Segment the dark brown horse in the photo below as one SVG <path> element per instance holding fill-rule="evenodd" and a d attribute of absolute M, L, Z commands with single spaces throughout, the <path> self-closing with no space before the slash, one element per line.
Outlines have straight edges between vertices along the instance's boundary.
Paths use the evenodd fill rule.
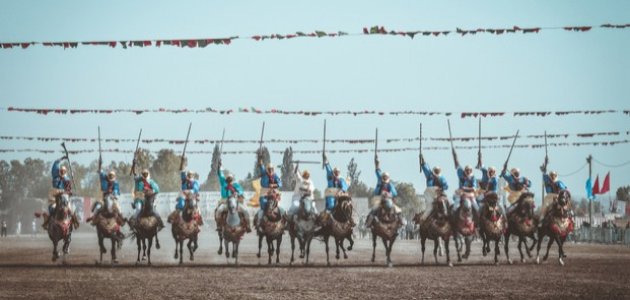
<path fill-rule="evenodd" d="M 311 243 L 314 236 L 317 217 L 317 215 L 313 206 L 313 200 L 311 196 L 301 198 L 299 207 L 296 213 L 289 220 L 289 226 L 288 226 L 291 242 L 292 253 L 290 263 L 294 262 L 295 239 L 298 239 L 300 253 L 299 256 L 300 260 L 305 258 L 305 264 L 309 263 L 310 247 Z"/>
<path fill-rule="evenodd" d="M 103 206 L 99 212 L 94 218 L 94 222 L 96 226 L 98 241 L 100 252 L 100 259 L 98 263 L 102 264 L 103 256 L 107 251 L 104 245 L 104 239 L 107 238 L 111 240 L 111 263 L 114 264 L 118 263 L 116 256 L 116 249 L 120 250 L 124 236 L 120 233 L 120 228 L 125 225 L 126 220 L 121 217 L 119 212 L 115 206 L 115 196 L 110 194 L 104 197 Z"/>
<path fill-rule="evenodd" d="M 559 264 L 564 267 L 564 262 L 563 260 L 566 256 L 564 252 L 563 245 L 566 239 L 567 235 L 574 231 L 574 221 L 570 214 L 571 197 L 569 192 L 566 190 L 561 190 L 558 194 L 558 198 L 551 204 L 551 208 L 545 217 L 542 225 L 538 230 L 538 234 L 537 255 L 536 262 L 540 263 L 539 253 L 542 241 L 545 236 L 549 237 L 546 253 L 542 260 L 547 260 L 549 254 L 549 250 L 554 241 L 556 242 L 559 248 Z"/>
<path fill-rule="evenodd" d="M 140 253 L 143 252 L 142 260 L 145 260 L 145 254 L 148 261 L 148 265 L 151 265 L 151 250 L 154 237 L 156 241 L 156 249 L 160 249 L 160 246 L 158 238 L 158 219 L 153 214 L 153 205 L 156 194 L 154 193 L 145 193 L 144 196 L 145 200 L 138 218 L 137 223 L 135 220 L 130 226 L 132 229 L 131 238 L 137 240 L 137 248 L 138 252 L 136 265 L 140 264 Z"/>
<path fill-rule="evenodd" d="M 398 235 L 398 231 L 402 225 L 399 214 L 395 210 L 393 199 L 389 196 L 382 196 L 376 209 L 376 214 L 371 223 L 371 228 L 373 244 L 372 262 L 375 262 L 375 250 L 377 237 L 381 237 L 385 249 L 386 257 L 386 262 L 389 267 L 393 266 L 391 258 L 391 251 L 394 243 Z"/>
<path fill-rule="evenodd" d="M 168 217 L 167 221 L 172 224 L 171 229 L 173 237 L 175 241 L 175 246 L 174 259 L 179 259 L 179 265 L 183 264 L 183 244 L 186 239 L 188 239 L 187 248 L 189 249 L 190 257 L 190 261 L 194 261 L 194 253 L 198 247 L 198 234 L 200 231 L 200 217 L 196 212 L 196 207 L 194 203 L 195 200 L 190 196 L 187 195 L 182 213 L 176 211 Z"/>
<path fill-rule="evenodd" d="M 419 226 L 419 231 L 421 242 L 421 248 L 422 254 L 421 263 L 424 264 L 425 248 L 426 239 L 431 239 L 434 243 L 434 250 L 433 252 L 436 264 L 438 264 L 438 253 L 439 241 L 440 237 L 444 241 L 444 245 L 448 266 L 452 267 L 453 265 L 450 259 L 449 247 L 450 239 L 453 234 L 449 214 L 450 208 L 448 204 L 447 195 L 441 194 L 432 203 L 432 212 L 425 218 L 420 214 L 416 214 L 412 220 Z"/>
<path fill-rule="evenodd" d="M 534 213 L 534 194 L 527 192 L 522 193 L 514 204 L 514 208 L 509 212 L 507 213 L 508 227 L 504 236 L 504 250 L 509 264 L 513 263 L 509 256 L 509 248 L 510 236 L 514 235 L 518 237 L 518 248 L 522 262 L 526 262 L 522 250 L 522 245 L 524 245 L 527 254 L 530 259 L 532 257 L 531 252 L 535 246 L 537 240 L 535 236 L 538 224 L 538 218 Z M 527 247 L 527 237 L 533 240 L 531 247 Z"/>
<path fill-rule="evenodd" d="M 458 262 L 468 258 L 470 254 L 470 249 L 472 238 L 476 232 L 476 228 L 474 220 L 472 205 L 472 201 L 476 201 L 473 193 L 465 193 L 456 201 L 460 201 L 460 205 L 450 217 L 451 223 L 455 237 L 454 237 L 458 259 Z M 465 247 L 465 253 L 461 255 L 462 244 L 460 246 L 458 236 L 463 239 Z"/>
<path fill-rule="evenodd" d="M 280 194 L 273 190 L 271 190 L 267 195 L 267 204 L 258 228 L 257 233 L 259 237 L 259 244 L 257 256 L 259 259 L 261 256 L 262 241 L 265 237 L 267 244 L 267 248 L 269 257 L 268 260 L 268 264 L 271 264 L 274 249 L 276 253 L 276 261 L 277 265 L 280 261 L 279 259 L 280 247 L 287 222 L 286 218 L 286 214 L 282 212 L 278 206 L 278 202 L 280 199 Z M 255 224 L 259 224 L 258 217 L 258 213 L 254 219 Z M 276 245 L 272 244 L 275 240 Z"/>
<path fill-rule="evenodd" d="M 354 243 L 352 236 L 354 224 L 352 221 L 353 210 L 352 199 L 350 195 L 346 193 L 338 193 L 336 197 L 336 204 L 330 215 L 323 211 L 318 220 L 318 221 L 322 228 L 317 233 L 318 236 L 322 236 L 324 241 L 327 259 L 327 265 L 330 266 L 329 255 L 329 239 L 331 236 L 334 238 L 336 247 L 336 260 L 340 259 L 340 249 L 343 251 L 344 259 L 348 258 L 344 244 L 344 240 L 347 239 L 350 243 L 347 249 L 348 251 L 352 250 Z"/>
<path fill-rule="evenodd" d="M 62 249 L 63 253 L 62 262 L 66 263 L 65 258 L 69 251 L 69 246 L 71 242 L 71 237 L 72 231 L 78 227 L 76 222 L 73 222 L 73 216 L 71 213 L 69 206 L 69 195 L 65 193 L 55 196 L 55 208 L 53 214 L 49 217 L 45 212 L 43 216 L 45 221 L 49 218 L 47 230 L 49 237 L 53 243 L 52 261 L 56 262 L 59 257 L 58 245 L 59 241 L 63 241 Z"/>
<path fill-rule="evenodd" d="M 498 257 L 500 254 L 499 243 L 506 230 L 506 222 L 501 208 L 498 204 L 498 198 L 497 194 L 493 192 L 485 193 L 484 200 L 485 203 L 482 207 L 480 215 L 480 234 L 483 240 L 482 251 L 484 257 L 490 252 L 490 241 L 494 241 L 494 260 L 495 264 L 498 264 Z"/>

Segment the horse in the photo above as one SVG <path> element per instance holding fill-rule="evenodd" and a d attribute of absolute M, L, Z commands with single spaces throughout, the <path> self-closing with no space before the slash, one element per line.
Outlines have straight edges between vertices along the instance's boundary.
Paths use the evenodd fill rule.
<path fill-rule="evenodd" d="M 305 264 L 308 264 L 310 252 L 310 245 L 314 236 L 317 217 L 313 204 L 313 200 L 311 196 L 304 196 L 300 201 L 299 207 L 296 213 L 289 220 L 289 233 L 291 241 L 292 254 L 290 263 L 292 264 L 294 261 L 295 239 L 298 238 L 300 254 L 298 258 L 306 258 Z"/>
<path fill-rule="evenodd" d="M 571 198 L 570 193 L 566 190 L 561 190 L 558 194 L 557 199 L 552 203 L 551 208 L 544 220 L 542 225 L 538 230 L 537 258 L 535 259 L 538 265 L 540 262 L 539 253 L 542 241 L 545 236 L 549 237 L 546 253 L 542 260 L 547 260 L 549 254 L 549 250 L 554 241 L 556 242 L 559 248 L 559 263 L 562 267 L 565 264 L 563 260 L 566 256 L 564 252 L 563 245 L 567 237 L 574 229 L 574 221 L 570 214 L 570 208 Z"/>
<path fill-rule="evenodd" d="M 114 207 L 115 203 L 115 195 L 109 194 L 104 197 L 104 203 L 103 207 L 95 218 L 96 227 L 100 252 L 100 259 L 98 264 L 101 264 L 103 259 L 103 255 L 107 252 L 103 242 L 105 238 L 111 239 L 111 263 L 114 264 L 118 263 L 116 256 L 116 249 L 120 250 L 122 245 L 122 241 L 124 237 L 119 234 L 121 228 L 125 223 L 127 221 L 119 216 L 119 211 Z"/>
<path fill-rule="evenodd" d="M 371 226 L 373 250 L 371 261 L 375 263 L 375 252 L 377 236 L 381 237 L 386 253 L 386 262 L 389 267 L 393 266 L 391 259 L 391 253 L 392 247 L 398 235 L 398 230 L 402 227 L 402 223 L 399 214 L 395 211 L 396 209 L 394 205 L 393 200 L 390 196 L 384 196 L 380 199 L 380 203 L 376 208 L 376 215 L 372 222 Z"/>
<path fill-rule="evenodd" d="M 156 241 L 156 249 L 160 249 L 160 246 L 158 238 L 158 219 L 153 214 L 153 204 L 155 200 L 156 193 L 144 193 L 144 203 L 143 205 L 137 221 L 131 227 L 132 229 L 131 238 L 136 239 L 138 252 L 136 265 L 140 265 L 140 253 L 143 252 L 142 261 L 146 257 L 148 261 L 148 265 L 151 265 L 151 250 L 154 237 Z"/>
<path fill-rule="evenodd" d="M 263 214 L 260 224 L 257 229 L 257 233 L 259 237 L 257 258 L 261 258 L 262 238 L 266 238 L 268 254 L 268 264 L 271 264 L 274 248 L 276 253 L 276 264 L 280 263 L 279 256 L 281 243 L 287 221 L 285 213 L 282 213 L 278 206 L 278 202 L 280 194 L 271 189 L 267 196 L 267 205 Z M 258 217 L 258 213 L 254 219 L 255 224 L 259 224 Z M 276 246 L 274 247 L 273 241 L 276 241 Z"/>
<path fill-rule="evenodd" d="M 432 239 L 434 243 L 434 250 L 433 252 L 436 264 L 438 264 L 438 253 L 439 241 L 440 237 L 444 241 L 444 245 L 448 266 L 452 267 L 453 265 L 450 259 L 449 247 L 450 239 L 453 233 L 451 224 L 449 220 L 449 209 L 447 196 L 441 193 L 432 204 L 432 211 L 426 219 L 420 214 L 415 214 L 413 220 L 415 224 L 419 225 L 419 231 L 421 243 L 421 248 L 422 254 L 421 263 L 424 264 L 425 248 L 426 239 Z"/>
<path fill-rule="evenodd" d="M 518 238 L 518 248 L 522 262 L 526 262 L 522 250 L 522 246 L 524 243 L 526 252 L 529 258 L 532 257 L 531 252 L 535 246 L 537 241 L 535 235 L 538 225 L 538 218 L 534 213 L 534 194 L 528 192 L 520 193 L 519 199 L 512 205 L 515 205 L 514 209 L 507 213 L 508 226 L 504 236 L 504 250 L 509 264 L 513 263 L 509 256 L 509 247 L 510 235 L 516 235 Z M 528 247 L 526 238 L 530 237 L 533 241 L 532 247 Z"/>
<path fill-rule="evenodd" d="M 336 197 L 336 204 L 330 215 L 323 211 L 318 219 L 318 223 L 323 227 L 317 232 L 317 236 L 322 236 L 325 243 L 325 247 L 327 260 L 327 265 L 330 266 L 329 255 L 329 239 L 331 236 L 335 238 L 336 252 L 336 260 L 340 259 L 340 253 L 339 249 L 343 250 L 344 259 L 348 258 L 344 245 L 344 240 L 347 238 L 350 244 L 347 249 L 349 251 L 353 250 L 354 240 L 352 239 L 353 227 L 352 217 L 353 211 L 352 199 L 350 195 L 346 193 L 338 193 Z"/>
<path fill-rule="evenodd" d="M 225 240 L 225 256 L 229 263 L 230 252 L 229 251 L 229 243 L 231 242 L 233 246 L 233 250 L 231 255 L 235 260 L 235 265 L 238 265 L 238 250 L 240 242 L 247 229 L 246 219 L 243 213 L 239 212 L 238 203 L 236 197 L 229 197 L 227 200 L 227 209 L 219 215 L 222 224 L 220 233 L 221 243 Z"/>
<path fill-rule="evenodd" d="M 454 237 L 458 259 L 458 262 L 468 258 L 470 254 L 470 249 L 472 238 L 475 234 L 475 223 L 473 218 L 472 201 L 476 201 L 473 193 L 466 192 L 461 196 L 460 205 L 450 217 L 451 224 L 455 237 Z M 462 238 L 466 247 L 464 255 L 461 255 L 462 248 L 458 238 Z"/>
<path fill-rule="evenodd" d="M 194 203 L 195 199 L 189 193 L 185 200 L 185 204 L 181 214 L 176 211 L 168 217 L 167 222 L 172 224 L 171 229 L 172 235 L 175 241 L 175 246 L 174 259 L 179 259 L 179 265 L 183 264 L 183 244 L 186 239 L 188 239 L 187 247 L 190 254 L 189 260 L 194 262 L 194 253 L 198 247 L 198 234 L 200 231 L 199 216 L 196 212 L 196 207 Z M 178 251 L 178 246 L 179 248 L 179 254 Z"/>
<path fill-rule="evenodd" d="M 47 232 L 53 244 L 52 262 L 56 262 L 59 257 L 58 242 L 63 240 L 63 244 L 62 248 L 63 254 L 62 260 L 65 264 L 65 257 L 69 252 L 69 248 L 71 241 L 71 237 L 72 231 L 79 227 L 73 221 L 73 217 L 70 212 L 69 203 L 69 196 L 66 192 L 56 196 L 55 201 L 56 205 L 53 213 L 50 217 L 44 214 L 44 218 L 51 218 L 48 223 Z"/>
<path fill-rule="evenodd" d="M 498 195 L 492 191 L 485 194 L 484 199 L 485 204 L 481 210 L 480 217 L 480 234 L 483 240 L 482 251 L 484 257 L 490 252 L 490 241 L 494 241 L 494 260 L 495 264 L 499 263 L 498 257 L 500 253 L 499 243 L 506 230 L 506 221 L 503 215 L 502 210 L 498 202 Z"/>

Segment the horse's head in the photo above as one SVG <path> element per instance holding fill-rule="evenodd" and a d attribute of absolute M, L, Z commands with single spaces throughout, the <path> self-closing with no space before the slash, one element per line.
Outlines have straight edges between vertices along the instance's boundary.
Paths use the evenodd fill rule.
<path fill-rule="evenodd" d="M 484 198 L 485 206 L 488 207 L 487 213 L 489 213 L 490 217 L 489 219 L 492 219 L 492 217 L 497 217 L 498 215 L 498 206 L 499 208 L 498 201 L 498 195 L 494 192 L 489 192 L 485 194 Z"/>
<path fill-rule="evenodd" d="M 529 192 L 523 192 L 517 201 L 517 207 L 516 211 L 523 217 L 529 218 L 533 218 L 534 214 L 535 205 L 534 202 L 534 194 Z"/>
<path fill-rule="evenodd" d="M 300 206 L 305 215 L 314 214 L 313 201 L 312 197 L 310 196 L 306 196 L 301 199 L 301 201 Z"/>
<path fill-rule="evenodd" d="M 234 214 L 237 213 L 238 207 L 238 205 L 236 197 L 232 196 L 227 199 L 227 205 L 228 211 L 230 214 Z"/>
<path fill-rule="evenodd" d="M 422 220 L 423 213 L 422 212 L 420 213 L 415 213 L 412 219 L 412 221 L 416 224 L 421 224 Z"/>
<path fill-rule="evenodd" d="M 337 195 L 337 204 L 334 209 L 339 209 L 347 218 L 351 218 L 353 210 L 352 200 L 350 195 L 345 193 Z"/>
<path fill-rule="evenodd" d="M 153 205 L 155 200 L 156 194 L 154 193 L 146 193 L 144 194 L 145 200 L 144 204 L 142 207 L 143 211 L 146 213 L 152 213 L 153 209 Z"/>
<path fill-rule="evenodd" d="M 104 200 L 104 206 L 109 213 L 112 213 L 113 211 L 113 205 L 116 198 L 113 194 L 108 194 L 104 197 L 103 202 Z"/>
<path fill-rule="evenodd" d="M 448 215 L 448 198 L 446 194 L 442 193 L 440 193 L 437 197 L 433 203 L 433 209 L 437 212 L 438 216 L 443 217 L 447 217 Z"/>
<path fill-rule="evenodd" d="M 569 191 L 565 189 L 566 190 L 563 190 L 559 191 L 557 199 L 555 203 L 554 207 L 556 211 L 556 215 L 562 217 L 567 217 L 570 205 L 571 200 L 571 196 Z"/>
<path fill-rule="evenodd" d="M 268 192 L 267 197 L 266 196 L 267 200 L 266 212 L 270 212 L 274 211 L 277 207 L 278 206 L 278 202 L 280 199 L 280 193 L 279 193 L 273 189 Z"/>
<path fill-rule="evenodd" d="M 386 192 L 382 194 L 381 199 L 381 206 L 384 210 L 389 211 L 393 209 L 394 205 L 392 195 L 389 193 Z"/>

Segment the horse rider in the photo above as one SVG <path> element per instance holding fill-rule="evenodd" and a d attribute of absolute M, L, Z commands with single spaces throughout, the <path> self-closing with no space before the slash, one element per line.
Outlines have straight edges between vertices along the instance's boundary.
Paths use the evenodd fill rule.
<path fill-rule="evenodd" d="M 440 195 L 444 195 L 448 188 L 448 184 L 445 177 L 441 175 L 441 169 L 438 165 L 431 168 L 428 163 L 426 163 L 422 154 L 421 153 L 419 157 L 420 161 L 420 166 L 423 174 L 425 175 L 427 188 L 424 193 L 425 201 L 428 200 L 432 203 L 437 200 Z M 428 205 L 423 215 L 423 217 L 427 218 L 433 213 L 432 208 L 433 205 Z M 451 204 L 447 196 L 445 198 L 447 202 L 447 206 Z"/>
<path fill-rule="evenodd" d="M 558 179 L 558 175 L 556 171 L 551 171 L 547 173 L 548 158 L 546 156 L 544 163 L 540 168 L 543 174 L 543 179 L 546 195 L 543 200 L 543 204 L 541 210 L 541 220 L 545 218 L 548 209 L 557 198 L 560 191 L 569 189 L 562 181 Z"/>
<path fill-rule="evenodd" d="M 249 216 L 247 210 L 241 207 L 244 197 L 244 191 L 239 183 L 235 182 L 234 177 L 231 173 L 225 176 L 222 168 L 222 162 L 220 159 L 218 163 L 217 173 L 221 189 L 221 199 L 218 206 L 217 210 L 222 214 L 226 210 L 226 206 L 227 200 L 231 197 L 237 197 L 238 201 L 238 209 L 239 213 L 242 213 L 245 219 L 246 227 L 246 232 L 251 232 Z"/>
<path fill-rule="evenodd" d="M 467 199 L 470 199 L 471 205 L 475 214 L 478 218 L 479 208 L 477 204 L 475 195 L 478 184 L 476 179 L 473 174 L 473 169 L 470 165 L 466 165 L 463 169 L 460 165 L 456 154 L 453 149 L 453 158 L 455 163 L 455 167 L 457 171 L 458 180 L 459 184 L 459 188 L 455 192 L 455 197 L 460 199 L 454 199 L 453 211 L 456 211 L 460 204 Z"/>
<path fill-rule="evenodd" d="M 506 215 L 512 211 L 517 205 L 514 205 L 519 198 L 522 192 L 527 191 L 531 186 L 531 181 L 525 177 L 521 177 L 520 170 L 517 168 L 512 168 L 509 175 L 506 173 L 507 169 L 507 164 L 504 164 L 503 169 L 501 173 L 501 177 L 508 183 L 507 188 L 508 194 L 508 200 L 511 204 L 506 213 Z"/>
<path fill-rule="evenodd" d="M 478 193 L 479 195 L 477 199 L 479 205 L 483 205 L 486 194 L 491 193 L 498 193 L 498 180 L 495 167 L 491 166 L 487 168 L 482 164 L 481 160 L 479 160 L 478 170 L 479 168 L 482 173 L 482 177 L 480 181 L 478 181 L 479 188 Z"/>
<path fill-rule="evenodd" d="M 52 188 L 49 192 L 48 203 L 49 203 L 48 210 L 48 217 L 44 219 L 42 226 L 46 231 L 48 228 L 49 220 L 53 218 L 56 207 L 56 199 L 64 193 L 70 196 L 72 195 L 72 184 L 70 179 L 67 174 L 67 169 L 65 166 L 61 166 L 61 162 L 68 159 L 67 155 L 54 161 L 51 172 L 52 176 Z M 67 208 L 69 213 L 72 217 L 72 222 L 75 228 L 78 228 L 79 224 L 76 216 L 69 205 Z"/>
<path fill-rule="evenodd" d="M 300 175 L 299 168 L 299 164 L 297 164 L 295 168 L 296 185 L 294 191 L 292 198 L 292 204 L 289 210 L 288 215 L 289 220 L 292 220 L 294 215 L 298 213 L 302 200 L 309 197 L 313 197 L 314 191 L 314 184 L 310 178 L 310 174 L 308 170 L 304 170 Z M 315 202 L 313 200 L 312 205 L 313 209 L 317 215 L 317 212 Z"/>
<path fill-rule="evenodd" d="M 377 179 L 377 184 L 374 190 L 374 196 L 378 196 L 380 199 L 374 202 L 381 203 L 379 200 L 382 201 L 386 199 L 391 199 L 393 203 L 394 212 L 398 215 L 399 225 L 401 226 L 405 225 L 405 221 L 401 214 L 402 210 L 395 204 L 395 200 L 398 194 L 394 185 L 390 179 L 390 175 L 386 172 L 382 172 L 380 168 L 380 162 L 376 156 L 375 159 L 375 172 Z M 374 205 L 367 218 L 366 223 L 366 227 L 371 227 L 374 218 L 375 218 L 380 205 Z"/>
<path fill-rule="evenodd" d="M 187 171 L 183 169 L 183 163 L 180 167 L 181 192 L 176 201 L 175 212 L 174 210 L 173 214 L 182 213 L 185 207 L 185 203 L 186 199 L 190 199 L 194 209 L 194 218 L 199 225 L 204 225 L 199 211 L 197 205 L 198 200 L 199 202 L 199 192 L 200 186 L 198 181 L 195 177 L 195 172 L 188 170 Z"/>
<path fill-rule="evenodd" d="M 338 167 L 332 168 L 325 154 L 323 154 L 323 161 L 325 166 L 326 172 L 327 184 L 327 188 L 325 192 L 326 207 L 325 208 L 326 212 L 323 216 L 325 220 L 331 212 L 332 212 L 336 205 L 336 198 L 339 193 L 347 193 L 348 189 L 348 185 L 345 179 L 340 176 L 340 170 Z"/>
<path fill-rule="evenodd" d="M 123 221 L 120 215 L 120 211 L 119 206 L 117 201 L 117 197 L 120 196 L 119 186 L 119 182 L 117 181 L 116 174 L 114 170 L 110 170 L 107 174 L 102 170 L 102 164 L 99 160 L 99 167 L 97 172 L 99 175 L 100 182 L 100 186 L 102 193 L 102 199 L 100 198 L 96 200 L 92 207 L 92 216 L 87 219 L 88 222 L 92 221 L 92 225 L 94 225 L 98 222 L 96 216 L 98 216 L 104 204 L 104 199 L 109 196 L 113 196 L 115 200 L 113 204 L 111 202 L 112 208 L 116 215 L 117 221 L 120 225 Z"/>
<path fill-rule="evenodd" d="M 134 175 L 135 189 L 134 198 L 134 202 L 132 203 L 132 207 L 135 211 L 134 216 L 131 220 L 137 223 L 142 210 L 143 204 L 144 206 L 145 195 L 155 195 L 159 193 L 159 187 L 157 183 L 150 177 L 150 173 L 148 169 L 144 169 L 139 177 L 136 175 L 135 170 L 132 170 L 132 174 Z M 161 218 L 158 213 L 154 209 L 153 216 L 158 220 L 158 231 L 164 228 L 164 224 Z"/>
<path fill-rule="evenodd" d="M 261 175 L 260 183 L 261 183 L 262 190 L 259 198 L 260 208 L 257 214 L 258 224 L 255 224 L 256 228 L 259 228 L 262 223 L 263 214 L 267 206 L 268 199 L 267 198 L 268 191 L 273 191 L 278 189 L 282 187 L 282 183 L 281 180 L 274 170 L 274 166 L 270 161 L 265 168 L 262 156 L 259 155 L 258 164 Z M 278 206 L 281 214 L 285 212 Z"/>

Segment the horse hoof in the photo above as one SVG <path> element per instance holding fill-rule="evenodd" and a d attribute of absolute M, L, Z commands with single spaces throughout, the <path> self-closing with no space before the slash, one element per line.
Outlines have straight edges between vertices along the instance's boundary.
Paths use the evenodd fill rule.
<path fill-rule="evenodd" d="M 521 259 L 521 263 L 525 263 L 527 261 L 524 259 L 525 258 Z"/>
<path fill-rule="evenodd" d="M 111 261 L 112 266 L 113 265 L 117 265 L 118 264 L 118 260 L 115 259 Z"/>
<path fill-rule="evenodd" d="M 353 249 L 353 246 L 348 246 L 347 250 L 350 251 Z"/>
<path fill-rule="evenodd" d="M 339 257 L 341 256 L 337 255 L 334 257 L 338 260 L 341 258 Z"/>
<path fill-rule="evenodd" d="M 538 255 L 536 258 L 536 264 L 540 264 L 540 258 Z"/>
<path fill-rule="evenodd" d="M 345 253 L 344 255 L 344 259 L 348 259 L 348 257 Z"/>
<path fill-rule="evenodd" d="M 327 266 L 330 267 L 331 266 L 330 262 L 327 262 Z"/>
<path fill-rule="evenodd" d="M 393 263 L 391 262 L 390 261 L 387 265 L 387 267 L 391 268 L 392 266 L 393 268 Z"/>
<path fill-rule="evenodd" d="M 453 267 L 453 263 L 451 262 L 449 262 L 448 265 L 449 267 Z"/>
<path fill-rule="evenodd" d="M 179 264 L 180 266 L 183 265 L 183 261 L 180 261 Z"/>
<path fill-rule="evenodd" d="M 159 242 L 156 242 L 156 249 L 160 249 L 161 248 Z"/>
<path fill-rule="evenodd" d="M 222 250 L 218 250 L 217 253 L 219 255 L 223 254 L 222 253 Z"/>
<path fill-rule="evenodd" d="M 259 253 L 255 255 L 258 257 L 256 258 L 261 258 L 261 254 Z"/>
<path fill-rule="evenodd" d="M 189 260 L 192 261 L 194 261 L 194 257 L 192 256 L 190 256 Z"/>
<path fill-rule="evenodd" d="M 140 261 L 136 261 L 135 265 L 138 266 L 140 265 Z"/>
<path fill-rule="evenodd" d="M 495 266 L 499 266 L 499 262 L 497 261 L 495 261 Z"/>
<path fill-rule="evenodd" d="M 102 254 L 106 254 L 107 253 L 106 249 L 101 249 L 100 252 Z"/>
<path fill-rule="evenodd" d="M 229 258 L 230 256 L 230 255 L 227 251 L 226 253 L 226 258 Z"/>
<path fill-rule="evenodd" d="M 152 266 L 152 263 L 150 262 L 149 261 L 147 265 L 149 266 Z"/>
<path fill-rule="evenodd" d="M 513 264 L 513 260 L 512 259 L 508 259 L 508 264 L 511 265 Z"/>
<path fill-rule="evenodd" d="M 560 266 L 564 266 L 565 264 L 562 258 L 559 258 L 559 262 Z"/>
<path fill-rule="evenodd" d="M 548 256 L 544 256 L 543 259 L 543 261 L 546 261 L 548 258 Z"/>
<path fill-rule="evenodd" d="M 299 255 L 299 258 L 302 259 L 304 258 L 304 255 L 300 254 L 302 255 Z"/>

